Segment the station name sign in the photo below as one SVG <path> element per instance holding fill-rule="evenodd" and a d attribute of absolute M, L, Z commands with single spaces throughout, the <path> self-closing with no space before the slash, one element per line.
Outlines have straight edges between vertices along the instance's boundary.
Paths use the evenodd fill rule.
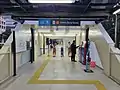
<path fill-rule="evenodd" d="M 78 20 L 52 20 L 52 26 L 80 26 L 80 21 Z"/>
<path fill-rule="evenodd" d="M 53 19 L 40 19 L 39 22 L 39 26 L 80 26 L 80 20 L 67 20 Z"/>

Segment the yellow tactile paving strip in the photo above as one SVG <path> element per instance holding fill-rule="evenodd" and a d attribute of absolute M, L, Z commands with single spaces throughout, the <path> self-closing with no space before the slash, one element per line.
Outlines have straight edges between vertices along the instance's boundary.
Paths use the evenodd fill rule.
<path fill-rule="evenodd" d="M 94 84 L 96 86 L 97 90 L 106 90 L 104 86 L 100 81 L 96 80 L 42 80 L 38 79 L 40 78 L 40 76 L 49 62 L 50 61 L 50 57 L 46 57 L 45 60 L 41 66 L 34 74 L 30 80 L 29 79 L 28 84 Z"/>

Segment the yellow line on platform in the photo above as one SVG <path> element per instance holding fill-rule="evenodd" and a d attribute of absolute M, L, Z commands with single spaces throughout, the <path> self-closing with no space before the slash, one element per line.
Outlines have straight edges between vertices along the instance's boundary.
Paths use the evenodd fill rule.
<path fill-rule="evenodd" d="M 28 84 L 89 84 L 87 85 L 91 84 L 95 85 L 97 89 L 98 90 L 106 90 L 104 86 L 100 81 L 96 80 L 40 80 L 40 78 L 39 80 L 40 76 L 49 62 L 50 61 L 50 57 L 45 57 L 45 60 L 38 70 L 37 70 L 29 81 Z"/>
<path fill-rule="evenodd" d="M 29 84 L 33 84 L 34 82 L 38 81 L 38 80 L 40 76 L 44 70 L 50 59 L 49 57 L 45 57 L 45 61 L 43 61 L 43 63 L 40 67 L 34 74 L 30 80 L 28 82 Z"/>
<path fill-rule="evenodd" d="M 38 80 L 32 83 L 35 84 L 97 84 L 95 83 L 99 81 L 95 80 Z"/>
<path fill-rule="evenodd" d="M 97 89 L 98 90 L 106 90 L 105 86 L 100 82 L 96 82 L 95 85 Z"/>

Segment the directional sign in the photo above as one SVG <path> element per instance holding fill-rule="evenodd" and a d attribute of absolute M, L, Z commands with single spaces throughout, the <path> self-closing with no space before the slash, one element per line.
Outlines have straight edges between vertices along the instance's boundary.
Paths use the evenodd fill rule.
<path fill-rule="evenodd" d="M 39 26 L 80 26 L 80 20 L 73 20 L 63 19 L 65 20 L 57 19 L 39 19 Z"/>
<path fill-rule="evenodd" d="M 52 20 L 52 26 L 80 26 L 80 21 L 78 20 Z"/>
<path fill-rule="evenodd" d="M 39 19 L 39 26 L 50 26 L 51 24 L 51 20 L 49 19 Z"/>

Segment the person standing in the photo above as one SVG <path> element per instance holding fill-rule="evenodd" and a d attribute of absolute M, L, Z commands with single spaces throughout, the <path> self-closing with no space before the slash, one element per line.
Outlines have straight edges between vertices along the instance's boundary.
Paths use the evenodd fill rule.
<path fill-rule="evenodd" d="M 75 41 L 75 39 L 71 45 L 71 61 L 73 62 L 77 62 L 75 59 L 76 52 L 76 48 L 78 48 L 79 46 L 76 47 Z"/>
<path fill-rule="evenodd" d="M 64 55 L 64 49 L 62 44 L 61 49 L 61 57 L 65 56 Z"/>
<path fill-rule="evenodd" d="M 70 56 L 71 52 L 71 46 L 69 41 L 68 43 L 68 55 L 70 58 L 71 54 Z"/>
<path fill-rule="evenodd" d="M 56 46 L 54 42 L 53 49 L 53 57 L 57 56 L 56 55 Z"/>

